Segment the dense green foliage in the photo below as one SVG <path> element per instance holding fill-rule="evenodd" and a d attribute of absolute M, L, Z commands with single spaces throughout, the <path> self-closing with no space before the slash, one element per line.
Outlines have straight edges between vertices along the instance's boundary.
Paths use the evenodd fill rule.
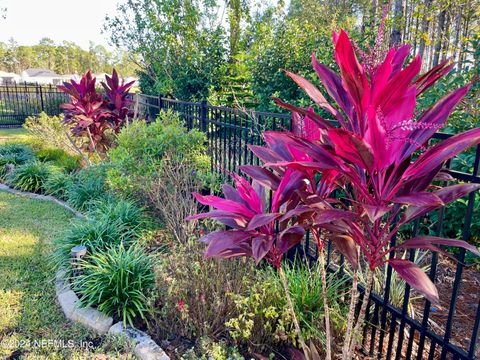
<path fill-rule="evenodd" d="M 311 79 L 309 68 L 311 53 L 315 52 L 320 62 L 331 65 L 331 52 L 326 50 L 331 45 L 331 31 L 344 28 L 363 49 L 365 44 L 372 45 L 378 34 L 385 2 L 371 2 L 363 0 L 339 1 L 300 0 L 284 1 L 237 0 L 224 3 L 215 0 L 182 2 L 177 0 L 124 0 L 118 5 L 116 13 L 107 15 L 105 29 L 115 47 L 131 51 L 142 59 L 140 66 L 141 89 L 144 93 L 169 95 L 184 100 L 199 100 L 204 97 L 214 104 L 273 110 L 278 111 L 271 100 L 272 95 L 297 103 L 306 99 L 296 85 L 286 77 L 280 69 L 286 69 Z M 430 0 L 410 0 L 407 7 L 397 1 L 389 7 L 386 28 L 382 37 L 384 47 L 390 44 L 408 43 L 412 45 L 412 54 L 422 54 L 425 69 L 434 66 L 442 59 L 449 57 L 458 62 L 459 75 L 468 74 L 478 65 L 478 24 L 474 2 Z"/>
<path fill-rule="evenodd" d="M 229 295 L 233 298 L 238 315 L 230 318 L 227 322 L 230 334 L 237 343 L 247 345 L 264 352 L 282 345 L 288 344 L 297 345 L 297 338 L 286 299 L 283 293 L 282 284 L 277 272 L 270 267 L 256 273 L 256 281 L 247 296 L 233 293 Z M 315 268 L 300 261 L 293 265 L 285 265 L 285 271 L 291 296 L 296 308 L 296 313 L 299 318 L 302 330 L 302 334 L 306 340 L 323 341 L 325 336 L 323 323 L 324 311 L 322 293 L 322 280 Z M 335 274 L 331 274 L 328 278 L 327 296 L 330 308 L 330 314 L 336 337 L 342 335 L 346 325 L 345 318 L 346 308 L 341 306 L 341 300 L 345 295 L 345 280 Z"/>
<path fill-rule="evenodd" d="M 180 157 L 192 162 L 196 168 L 197 172 L 207 174 L 211 161 L 205 156 L 206 150 L 205 144 L 206 140 L 205 134 L 197 130 L 187 131 L 177 115 L 170 112 L 166 113 L 162 112 L 156 122 L 149 124 L 139 121 L 131 124 L 123 129 L 118 136 L 116 147 L 109 152 L 109 169 L 107 173 L 107 179 L 110 186 L 114 189 L 128 195 L 138 192 L 140 187 L 139 180 L 146 181 L 155 173 L 161 172 L 163 161 L 168 157 Z"/>
<path fill-rule="evenodd" d="M 96 305 L 100 311 L 122 320 L 125 325 L 129 324 L 133 326 L 134 319 L 138 316 L 144 318 L 147 296 L 154 285 L 153 258 L 145 253 L 142 248 L 136 246 L 126 247 L 121 244 L 118 246 L 112 247 L 103 252 L 97 252 L 79 265 L 83 275 L 76 278 L 75 282 L 81 296 L 82 303 L 89 305 Z"/>
<path fill-rule="evenodd" d="M 79 168 L 80 164 L 79 165 L 80 159 L 78 156 L 74 156 L 70 155 L 62 149 L 54 148 L 47 148 L 39 150 L 36 154 L 37 157 L 40 161 L 49 162 L 63 169 L 67 172 L 71 172 Z"/>
<path fill-rule="evenodd" d="M 6 167 L 8 164 L 15 165 L 20 165 L 35 159 L 35 154 L 29 146 L 21 144 L 12 143 L 8 143 L 0 146 L 0 174 L 2 177 L 5 176 L 7 170 Z"/>
<path fill-rule="evenodd" d="M 20 190 L 29 192 L 44 193 L 46 189 L 46 182 L 52 173 L 59 172 L 58 168 L 47 163 L 36 161 L 32 161 L 22 165 L 16 166 L 11 173 L 6 176 L 7 183 Z"/>
<path fill-rule="evenodd" d="M 107 198 L 112 195 L 107 191 L 107 187 L 105 181 L 105 166 L 101 165 L 96 166 L 91 166 L 80 170 L 73 179 L 73 181 L 69 182 L 66 191 L 66 197 L 68 202 L 77 209 L 81 210 L 81 211 L 89 209 L 96 201 Z"/>

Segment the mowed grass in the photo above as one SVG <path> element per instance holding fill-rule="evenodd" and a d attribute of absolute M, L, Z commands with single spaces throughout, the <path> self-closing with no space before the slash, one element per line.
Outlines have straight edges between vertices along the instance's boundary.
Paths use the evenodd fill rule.
<path fill-rule="evenodd" d="M 48 259 L 52 249 L 50 244 L 51 240 L 62 233 L 68 226 L 72 215 L 61 207 L 49 202 L 30 199 L 0 191 L 0 359 L 128 359 L 133 358 L 131 345 L 124 340 L 112 337 L 100 337 L 77 324 L 67 321 L 56 300 L 53 270 Z"/>
<path fill-rule="evenodd" d="M 31 136 L 28 132 L 28 131 L 23 128 L 10 128 L 8 129 L 0 129 L 0 144 L 2 144 L 8 142 L 23 142 L 21 143 L 27 142 L 30 140 Z"/>

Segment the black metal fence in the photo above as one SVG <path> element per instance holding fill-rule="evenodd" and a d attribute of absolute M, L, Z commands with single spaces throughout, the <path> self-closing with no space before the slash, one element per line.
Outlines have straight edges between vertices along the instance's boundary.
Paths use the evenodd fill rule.
<path fill-rule="evenodd" d="M 435 253 L 431 255 L 411 251 L 403 255 L 413 260 L 422 256 L 429 275 L 439 288 L 443 306 L 437 308 L 421 297 L 393 273 L 389 265 L 378 274 L 380 281 L 370 299 L 362 340 L 362 349 L 366 356 L 377 359 L 476 359 L 480 354 L 478 340 L 480 321 L 480 272 L 473 267 L 465 266 L 465 250 L 460 250 L 456 255 L 458 261 L 443 260 Z M 266 130 L 291 129 L 291 115 L 242 110 L 209 105 L 205 102 L 188 102 L 153 96 L 137 95 L 134 104 L 137 114 L 151 121 L 155 120 L 160 111 L 171 109 L 179 114 L 189 129 L 196 128 L 206 133 L 213 170 L 237 171 L 240 164 L 258 164 L 259 160 L 248 150 L 248 144 L 262 144 L 261 133 Z M 429 232 L 438 235 L 444 235 L 445 225 L 454 216 L 459 217 L 458 208 L 447 207 L 416 221 L 411 227 L 409 235 Z M 450 161 L 445 165 L 453 178 L 460 181 L 480 183 L 479 167 L 480 157 L 480 145 L 469 154 L 470 163 Z M 480 210 L 475 200 L 476 194 L 472 193 L 464 200 L 461 215 L 462 221 L 461 238 L 468 241 L 474 238 L 480 238 L 480 234 L 472 234 L 472 223 L 479 224 Z M 344 259 L 329 245 L 327 261 L 342 270 Z M 307 237 L 304 243 L 304 250 L 307 256 L 315 259 L 317 250 Z M 451 135 L 437 133 L 433 139 L 444 139 Z M 392 245 L 397 241 L 393 238 Z"/>
<path fill-rule="evenodd" d="M 0 86 L 0 128 L 17 127 L 22 126 L 27 117 L 37 115 L 42 112 L 52 115 L 57 115 L 61 113 L 59 106 L 63 103 L 68 102 L 68 96 L 61 92 L 54 85 L 41 85 L 37 84 L 33 85 L 24 83 L 20 84 L 13 83 Z"/>

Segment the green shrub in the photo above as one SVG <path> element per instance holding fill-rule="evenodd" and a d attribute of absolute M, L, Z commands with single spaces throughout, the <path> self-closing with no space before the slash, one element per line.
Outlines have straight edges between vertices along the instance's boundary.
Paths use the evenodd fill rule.
<path fill-rule="evenodd" d="M 97 202 L 90 212 L 95 218 L 107 221 L 118 221 L 128 228 L 134 230 L 139 230 L 145 227 L 147 221 L 142 208 L 137 205 L 134 201 L 130 200 L 112 198 Z"/>
<path fill-rule="evenodd" d="M 46 148 L 38 151 L 36 155 L 39 160 L 47 162 L 51 162 L 55 165 L 67 172 L 71 172 L 79 168 L 80 164 L 80 157 L 78 156 L 69 155 L 68 153 L 61 149 L 57 148 Z"/>
<path fill-rule="evenodd" d="M 105 181 L 105 167 L 102 165 L 96 165 L 87 167 L 81 170 L 75 175 L 73 180 L 69 185 L 66 194 L 67 201 L 74 207 L 81 211 L 87 210 L 96 202 L 102 199 L 106 199 L 112 196 L 108 191 Z"/>
<path fill-rule="evenodd" d="M 123 244 L 128 247 L 137 242 L 140 232 L 131 229 L 126 226 L 119 220 L 114 221 L 107 219 L 101 219 L 91 218 L 85 221 L 74 222 L 64 235 L 54 241 L 55 249 L 53 260 L 56 266 L 64 266 L 69 268 L 70 256 L 71 247 L 82 245 L 87 247 L 87 254 L 92 255 L 104 251 L 113 246 Z"/>
<path fill-rule="evenodd" d="M 67 198 L 67 191 L 72 184 L 73 180 L 71 175 L 63 172 L 53 172 L 47 179 L 44 185 L 46 194 L 51 195 L 59 199 L 66 200 Z"/>
<path fill-rule="evenodd" d="M 35 159 L 35 155 L 33 151 L 29 146 L 23 144 L 9 143 L 8 144 L 0 145 L 0 177 L 4 177 L 6 174 L 6 166 L 9 164 L 16 165 L 20 165 Z"/>
<path fill-rule="evenodd" d="M 75 284 L 79 291 L 82 303 L 89 306 L 94 305 L 101 311 L 121 319 L 125 325 L 129 324 L 133 326 L 133 320 L 138 317 L 144 318 L 147 296 L 154 285 L 153 259 L 137 246 L 126 248 L 121 244 L 110 248 L 104 252 L 97 252 L 81 263 L 80 267 L 83 274 L 75 279 Z"/>
<path fill-rule="evenodd" d="M 38 193 L 44 193 L 46 188 L 46 183 L 50 176 L 59 171 L 59 169 L 49 164 L 38 161 L 32 161 L 18 166 L 10 173 L 6 176 L 7 183 L 20 190 Z"/>
<path fill-rule="evenodd" d="M 108 172 L 108 182 L 115 189 L 129 195 L 136 194 L 139 190 L 138 186 L 139 178 L 148 179 L 151 175 L 160 171 L 166 155 L 173 156 L 193 162 L 196 172 L 208 174 L 210 165 L 209 158 L 206 154 L 206 135 L 197 130 L 188 131 L 177 115 L 170 112 L 162 112 L 156 122 L 150 124 L 140 121 L 135 122 L 123 129 L 118 136 L 116 148 L 110 150 L 109 156 L 112 167 Z"/>

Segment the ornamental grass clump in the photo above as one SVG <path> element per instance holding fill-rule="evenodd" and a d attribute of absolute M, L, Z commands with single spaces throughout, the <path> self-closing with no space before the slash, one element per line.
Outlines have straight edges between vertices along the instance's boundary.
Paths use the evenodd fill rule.
<path fill-rule="evenodd" d="M 44 162 L 36 161 L 32 161 L 18 166 L 13 169 L 13 171 L 6 175 L 6 179 L 7 183 L 22 191 L 37 193 L 44 193 L 46 189 L 46 184 L 49 178 L 54 174 L 60 172 L 59 168 Z"/>
<path fill-rule="evenodd" d="M 128 325 L 134 326 L 134 320 L 138 318 L 145 319 L 145 314 L 147 307 L 147 295 L 154 288 L 155 278 L 153 270 L 153 259 L 151 255 L 146 254 L 142 248 L 138 246 L 125 247 L 121 244 L 109 248 L 105 251 L 95 253 L 79 263 L 79 269 L 83 274 L 73 279 L 80 296 L 81 302 L 86 306 L 95 306 L 101 311 L 122 321 L 124 326 Z"/>
<path fill-rule="evenodd" d="M 271 210 L 265 211 L 260 196 L 246 180 L 237 180 L 237 191 L 227 185 L 224 198 L 195 196 L 199 202 L 217 209 L 192 218 L 213 217 L 232 229 L 208 234 L 202 239 L 209 244 L 205 255 L 219 257 L 252 256 L 258 261 L 265 258 L 275 264 L 281 274 L 280 259 L 285 249 L 300 241 L 306 230 L 310 230 L 319 248 L 319 259 L 323 266 L 323 247 L 328 238 L 348 260 L 353 268 L 353 285 L 342 359 L 352 359 L 363 322 L 376 269 L 387 264 L 409 285 L 425 296 L 430 303 L 437 304 L 439 299 L 438 291 L 428 276 L 413 262 L 395 255 L 397 251 L 422 249 L 443 252 L 442 245 L 460 247 L 480 256 L 478 249 L 464 241 L 431 236 L 417 236 L 395 244 L 395 235 L 401 226 L 480 188 L 480 184 L 464 183 L 441 187 L 440 180 L 454 180 L 442 168 L 445 162 L 470 147 L 480 143 L 480 129 L 476 128 L 432 144 L 428 141 L 445 123 L 457 103 L 465 96 L 472 84 L 454 90 L 428 109 L 416 109 L 417 98 L 453 67 L 446 60 L 420 76 L 421 60 L 418 56 L 407 64 L 410 46 L 406 45 L 380 53 L 378 45 L 369 53 L 358 52 L 365 61 L 361 65 L 347 33 L 333 33 L 334 53 L 341 74 L 320 63 L 312 55 L 312 65 L 326 91 L 336 104 L 330 104 L 320 90 L 301 76 L 285 71 L 306 93 L 316 105 L 339 123 L 337 127 L 310 108 L 304 109 L 276 99 L 276 103 L 292 112 L 292 132 L 267 131 L 263 135 L 266 145 L 249 147 L 264 162 L 262 167 L 248 166 L 241 169 L 253 178 L 256 190 L 260 184 L 273 191 L 273 204 Z M 358 298 L 358 264 L 366 262 L 365 292 L 358 316 L 354 314 Z M 326 359 L 332 359 L 329 331 L 328 306 L 325 315 L 327 336 Z M 310 353 L 300 337 L 305 356 L 310 358 Z M 339 190 L 341 198 L 333 199 L 332 190 Z M 320 276 L 325 276 L 324 267 L 320 266 Z M 275 205 L 275 199 L 283 199 Z"/>

